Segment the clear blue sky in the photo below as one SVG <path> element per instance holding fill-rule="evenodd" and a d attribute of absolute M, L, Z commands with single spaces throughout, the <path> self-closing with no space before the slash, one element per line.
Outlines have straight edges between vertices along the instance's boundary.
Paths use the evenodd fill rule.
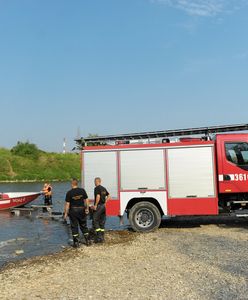
<path fill-rule="evenodd" d="M 225 124 L 248 122 L 248 0 L 73 0 L 0 0 L 0 97 L 1 119 L 0 146 L 11 147 L 19 140 L 29 140 L 37 144 L 40 148 L 51 151 L 61 151 L 63 137 L 67 138 L 70 148 L 74 145 L 73 140 L 80 125 L 82 136 L 90 133 L 107 134 Z"/>

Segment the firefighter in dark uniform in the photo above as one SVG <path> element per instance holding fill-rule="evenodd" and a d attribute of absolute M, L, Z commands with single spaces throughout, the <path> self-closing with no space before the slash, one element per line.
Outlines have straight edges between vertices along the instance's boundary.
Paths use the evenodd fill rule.
<path fill-rule="evenodd" d="M 98 243 L 100 243 L 104 242 L 105 225 L 106 219 L 106 202 L 110 199 L 110 195 L 106 189 L 101 184 L 101 178 L 97 177 L 95 180 L 95 188 L 94 192 L 95 200 L 93 208 L 93 226 L 95 233 L 96 239 L 94 240 Z"/>
<path fill-rule="evenodd" d="M 72 189 L 66 193 L 66 200 L 64 212 L 64 216 L 65 220 L 69 215 L 70 220 L 73 239 L 73 247 L 75 248 L 79 247 L 79 227 L 84 236 L 86 244 L 88 246 L 88 237 L 89 233 L 87 225 L 87 216 L 89 212 L 89 203 L 87 194 L 84 189 L 78 187 L 78 181 L 74 178 L 71 183 Z"/>

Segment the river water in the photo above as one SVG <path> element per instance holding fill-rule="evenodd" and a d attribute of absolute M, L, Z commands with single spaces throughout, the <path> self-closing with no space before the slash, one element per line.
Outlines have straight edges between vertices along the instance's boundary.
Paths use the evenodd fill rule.
<path fill-rule="evenodd" d="M 21 213 L 20 216 L 13 215 L 8 211 L 0 211 L 0 267 L 7 263 L 15 260 L 54 253 L 59 251 L 68 246 L 69 242 L 71 238 L 70 227 L 62 222 L 62 219 L 52 220 L 49 218 L 40 218 L 39 215 L 46 216 L 40 212 L 34 212 L 30 215 L 25 212 Z M 70 188 L 70 182 L 60 182 L 56 183 L 53 183 L 53 211 L 62 212 L 63 210 L 65 194 Z M 36 192 L 41 190 L 43 186 L 43 183 L 10 183 L 8 184 L 0 184 L 0 192 Z M 106 228 L 115 230 L 127 228 L 127 225 L 119 226 L 119 217 L 111 217 L 107 219 Z M 39 205 L 43 204 L 43 200 L 41 196 L 36 200 L 29 205 Z"/>

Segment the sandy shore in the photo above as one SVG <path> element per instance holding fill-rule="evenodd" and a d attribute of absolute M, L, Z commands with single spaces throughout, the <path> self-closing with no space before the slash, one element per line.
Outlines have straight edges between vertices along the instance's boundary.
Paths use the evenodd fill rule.
<path fill-rule="evenodd" d="M 143 235 L 129 232 L 108 232 L 106 245 L 79 248 L 79 250 L 70 249 L 55 255 L 33 259 L 11 265 L 1 271 L 0 276 L 1 299 L 155 299 L 248 299 L 248 262 L 247 258 L 248 232 L 248 221 L 218 222 L 213 225 L 199 219 L 193 222 L 185 220 L 181 221 L 168 221 L 164 223 L 164 227 L 155 232 Z"/>

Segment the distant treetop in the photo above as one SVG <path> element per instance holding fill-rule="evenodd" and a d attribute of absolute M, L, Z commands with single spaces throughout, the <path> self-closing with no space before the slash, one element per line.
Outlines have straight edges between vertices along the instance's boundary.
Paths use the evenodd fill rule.
<path fill-rule="evenodd" d="M 12 153 L 15 155 L 37 159 L 39 156 L 41 151 L 39 149 L 35 144 L 27 142 L 22 142 L 18 141 L 16 146 L 15 146 L 11 149 L 11 153 Z"/>

